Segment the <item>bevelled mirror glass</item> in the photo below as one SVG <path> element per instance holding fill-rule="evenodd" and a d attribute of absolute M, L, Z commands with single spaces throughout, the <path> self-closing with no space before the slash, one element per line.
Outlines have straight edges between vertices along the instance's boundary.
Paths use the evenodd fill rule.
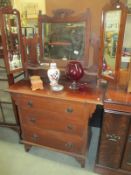
<path fill-rule="evenodd" d="M 85 62 L 88 62 L 88 56 L 89 50 L 88 52 L 89 47 L 90 27 L 90 15 L 89 10 L 82 14 L 77 16 L 71 14 L 73 12 L 67 9 L 59 9 L 55 11 L 54 16 L 50 17 L 46 15 L 39 15 L 39 32 L 41 44 L 41 54 L 43 57 L 43 61 L 46 62 L 51 62 L 52 60 L 58 63 L 63 63 L 72 60 L 76 60 L 81 61 L 85 66 Z"/>
<path fill-rule="evenodd" d="M 42 27 L 43 29 L 43 39 L 44 51 L 44 55 L 45 59 L 48 58 L 55 59 L 70 60 L 75 59 L 79 60 L 84 56 L 85 42 L 85 30 L 86 26 L 85 22 L 74 22 L 70 23 L 44 23 Z"/>
<path fill-rule="evenodd" d="M 10 8 L 5 8 L 0 11 L 1 18 L 2 30 L 2 40 L 3 46 L 4 58 L 7 69 L 7 72 L 10 73 L 21 71 L 23 68 L 23 59 L 22 61 L 23 55 L 22 47 L 21 36 L 21 32 L 20 19 L 19 12 Z"/>
<path fill-rule="evenodd" d="M 111 3 L 106 5 L 103 9 L 102 14 L 101 36 L 100 56 L 100 64 L 99 68 L 100 68 L 99 72 L 101 77 L 106 79 L 109 80 L 116 81 L 119 73 L 120 64 L 121 56 L 123 41 L 125 25 L 126 15 L 127 11 L 125 5 L 118 1 L 111 1 Z"/>
<path fill-rule="evenodd" d="M 22 68 L 22 61 L 20 49 L 19 45 L 20 45 L 19 33 L 18 16 L 14 14 L 4 14 L 4 26 L 6 34 L 6 39 L 8 54 L 9 66 L 11 71 L 17 69 Z"/>

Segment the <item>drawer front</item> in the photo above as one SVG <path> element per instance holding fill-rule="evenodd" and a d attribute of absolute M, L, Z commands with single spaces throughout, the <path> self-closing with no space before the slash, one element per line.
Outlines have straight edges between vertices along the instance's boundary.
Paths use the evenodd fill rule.
<path fill-rule="evenodd" d="M 98 163 L 105 166 L 113 168 L 120 168 L 121 160 L 124 149 L 124 145 L 126 140 L 126 136 L 129 124 L 129 118 L 123 114 L 115 114 L 115 110 L 112 114 L 113 110 L 110 114 L 108 110 L 108 113 L 104 113 L 103 125 L 102 129 L 102 133 L 100 143 L 99 154 L 98 159 Z"/>
<path fill-rule="evenodd" d="M 71 120 L 70 118 L 66 117 L 61 114 L 55 113 L 56 112 L 45 111 L 47 110 L 40 112 L 42 111 L 34 111 L 31 113 L 30 111 L 21 109 L 19 111 L 20 115 L 20 119 L 22 124 L 25 124 L 32 127 L 36 127 L 42 129 L 52 130 L 57 131 L 64 132 L 72 134 L 76 134 L 77 135 L 82 136 L 87 126 L 88 125 L 81 120 L 80 122 Z"/>
<path fill-rule="evenodd" d="M 83 153 L 84 145 L 83 143 L 85 141 L 83 140 L 79 137 L 77 137 L 61 133 L 49 131 L 47 130 L 41 130 L 37 128 L 30 127 L 30 128 L 27 126 L 23 126 L 22 129 L 22 137 L 24 141 L 26 141 L 40 145 L 41 145 L 52 148 L 69 152 L 76 153 L 80 154 Z"/>
<path fill-rule="evenodd" d="M 108 103 L 104 103 L 104 107 L 107 109 L 112 110 L 121 111 L 129 113 L 131 113 L 131 105 L 127 105 L 115 104 Z"/>
<path fill-rule="evenodd" d="M 87 104 L 77 102 L 67 101 L 59 99 L 49 98 L 45 98 L 30 96 L 25 96 L 23 95 L 16 100 L 17 105 L 18 105 L 23 108 L 26 109 L 30 110 L 31 113 L 35 108 L 35 110 L 42 111 L 50 111 L 60 113 L 64 116 L 67 116 L 71 118 L 77 118 L 81 120 L 86 120 L 88 118 L 89 114 L 88 108 Z"/>

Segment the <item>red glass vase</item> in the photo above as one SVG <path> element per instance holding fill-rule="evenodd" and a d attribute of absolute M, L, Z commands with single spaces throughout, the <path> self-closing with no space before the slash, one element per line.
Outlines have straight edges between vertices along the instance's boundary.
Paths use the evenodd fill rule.
<path fill-rule="evenodd" d="M 78 85 L 79 80 L 83 77 L 84 73 L 83 67 L 82 66 L 80 62 L 76 61 L 72 61 L 68 63 L 66 69 L 66 75 L 69 79 L 73 81 L 71 85 L 70 86 L 71 89 L 79 89 L 79 83 Z"/>

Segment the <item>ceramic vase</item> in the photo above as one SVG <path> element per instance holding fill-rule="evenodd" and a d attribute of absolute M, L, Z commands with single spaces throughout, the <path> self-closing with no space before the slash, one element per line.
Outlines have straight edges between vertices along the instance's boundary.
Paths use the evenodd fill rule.
<path fill-rule="evenodd" d="M 48 77 L 50 82 L 50 86 L 58 86 L 58 82 L 60 77 L 60 72 L 58 68 L 57 67 L 56 63 L 50 63 L 50 66 L 47 72 Z"/>

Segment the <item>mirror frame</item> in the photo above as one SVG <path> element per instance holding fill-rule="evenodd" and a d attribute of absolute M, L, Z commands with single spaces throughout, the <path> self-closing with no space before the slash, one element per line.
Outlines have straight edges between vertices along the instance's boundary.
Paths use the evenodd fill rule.
<path fill-rule="evenodd" d="M 2 35 L 2 40 L 3 50 L 4 60 L 6 68 L 8 74 L 10 74 L 23 71 L 24 69 L 24 54 L 23 49 L 22 38 L 21 27 L 20 18 L 20 14 L 18 10 L 14 9 L 13 9 L 10 7 L 4 7 L 6 8 L 1 8 L 0 11 L 0 23 Z M 4 15 L 6 14 L 10 14 L 8 15 L 15 14 L 18 18 L 18 27 L 19 43 L 19 51 L 21 55 L 21 57 L 22 67 L 15 69 L 11 70 L 10 67 L 9 59 L 8 58 L 8 53 L 7 44 L 6 40 L 7 42 L 7 38 L 4 22 Z"/>
<path fill-rule="evenodd" d="M 110 3 L 105 5 L 102 9 L 101 25 L 100 30 L 100 44 L 99 61 L 99 77 L 112 82 L 117 83 L 119 76 L 119 72 L 120 68 L 121 58 L 123 43 L 125 27 L 127 14 L 127 7 L 121 2 L 118 1 L 120 0 L 111 0 L 111 2 Z M 121 10 L 120 27 L 118 34 L 118 38 L 116 51 L 115 64 L 115 72 L 114 77 L 110 77 L 103 75 L 102 74 L 103 57 L 104 53 L 104 28 L 106 12 L 110 11 L 114 11 L 112 10 Z"/>
<path fill-rule="evenodd" d="M 90 10 L 88 9 L 83 13 L 79 15 L 75 16 L 72 15 L 73 11 L 69 9 L 58 9 L 54 11 L 54 16 L 51 16 L 39 14 L 38 21 L 38 28 L 40 39 L 40 46 L 41 56 L 44 57 L 44 48 L 42 40 L 42 24 L 47 22 L 50 23 L 60 23 L 81 22 L 85 22 L 85 44 L 84 55 L 82 59 L 80 60 L 76 60 L 81 62 L 85 69 L 88 64 L 89 58 L 89 54 L 90 36 L 91 25 L 90 14 Z M 40 61 L 43 62 L 43 61 L 49 63 L 53 61 L 55 61 L 58 65 L 59 68 L 65 68 L 65 67 L 70 60 L 69 61 L 57 59 L 48 59 L 47 61 L 43 59 L 43 60 Z"/>

